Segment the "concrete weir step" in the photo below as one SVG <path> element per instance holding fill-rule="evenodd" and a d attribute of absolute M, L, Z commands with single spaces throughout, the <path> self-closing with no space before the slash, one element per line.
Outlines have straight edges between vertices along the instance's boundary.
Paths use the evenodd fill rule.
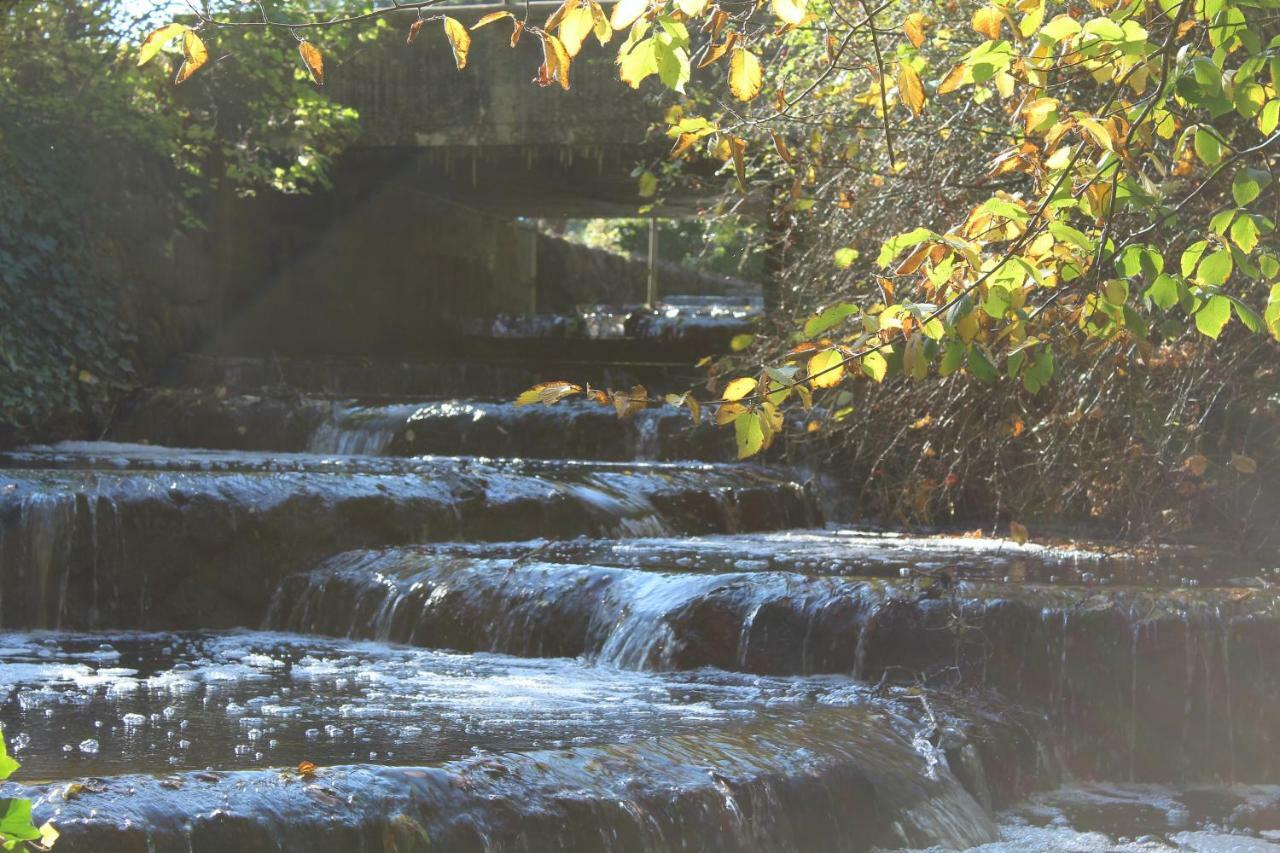
<path fill-rule="evenodd" d="M 230 356 L 186 355 L 175 359 L 164 376 L 166 386 L 180 391 L 188 389 L 224 389 L 230 393 L 258 394 L 267 390 L 368 399 L 387 398 L 475 397 L 512 398 L 536 383 L 563 379 L 600 388 L 629 388 L 638 383 L 653 389 L 688 387 L 699 380 L 700 373 L 685 362 L 666 358 L 661 350 L 621 363 L 607 363 L 581 358 L 531 360 L 523 357 L 499 358 L 442 358 L 433 360 L 357 359 L 303 359 L 266 356 Z"/>
<path fill-rule="evenodd" d="M 256 632 L 239 633 L 0 635 L 9 664 L 0 675 L 0 714 L 28 777 L 50 781 L 2 791 L 35 796 L 37 819 L 54 819 L 66 851 L 150 851 L 551 850 L 866 850 L 876 847 L 964 847 L 997 839 L 988 811 L 1056 782 L 1055 769 L 1037 742 L 1034 720 L 1013 710 L 995 711 L 979 703 L 894 689 L 879 695 L 846 679 L 766 679 L 722 673 L 650 674 L 602 668 L 571 660 L 523 660 Z M 314 771 L 293 770 L 304 760 L 318 765 Z"/>
<path fill-rule="evenodd" d="M 909 572 L 908 578 L 814 574 L 798 564 L 785 571 L 788 533 L 756 544 L 756 557 L 772 542 L 782 546 L 771 562 L 715 572 L 645 559 L 646 543 L 523 543 L 484 549 L 459 546 L 397 548 L 340 554 L 312 572 L 285 579 L 267 622 L 279 629 L 384 639 L 429 647 L 535 656 L 582 656 L 611 666 L 658 671 L 715 668 L 770 675 L 846 674 L 868 682 L 903 679 L 992 689 L 1051 716 L 1068 766 L 1085 778 L 1164 781 L 1217 779 L 1266 781 L 1280 774 L 1280 669 L 1280 588 L 1176 587 L 965 580 L 964 560 L 937 554 L 934 562 L 952 561 L 951 575 Z M 563 561 L 552 555 L 556 547 L 587 553 L 619 549 L 645 566 L 641 568 Z M 694 553 L 702 539 L 681 542 L 677 553 Z M 977 578 L 991 569 L 978 563 Z"/>
<path fill-rule="evenodd" d="M 315 565 L 324 556 L 353 547 L 458 539 L 503 540 L 540 535 L 624 536 L 783 528 L 812 521 L 817 510 L 805 486 L 786 474 L 758 466 L 693 463 L 596 463 L 432 457 L 415 459 L 219 452 L 82 442 L 0 454 L 0 623 L 6 627 L 83 628 L 112 627 L 167 628 L 256 626 L 281 577 Z"/>
<path fill-rule="evenodd" d="M 649 408 L 619 420 L 614 408 L 576 398 L 551 405 L 516 406 L 512 400 L 443 399 L 369 403 L 360 400 L 301 397 L 292 392 L 227 395 L 219 392 L 161 389 L 138 396 L 117 418 L 108 435 L 111 440 L 214 449 L 403 456 L 430 454 L 455 454 L 552 459 L 590 459 L 731 460 L 736 454 L 731 432 L 716 428 L 708 419 L 695 426 L 688 412 L 668 406 Z"/>

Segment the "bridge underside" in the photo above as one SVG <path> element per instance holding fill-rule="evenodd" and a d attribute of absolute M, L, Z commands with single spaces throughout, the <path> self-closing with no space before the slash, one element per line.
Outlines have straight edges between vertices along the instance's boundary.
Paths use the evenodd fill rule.
<path fill-rule="evenodd" d="M 674 218 L 698 216 L 711 201 L 724 180 L 713 175 L 718 164 L 707 163 L 689 171 L 693 180 L 676 187 L 664 187 L 659 204 L 639 196 L 635 170 L 664 155 L 664 147 L 616 144 L 558 146 L 511 145 L 411 147 L 357 147 L 344 157 L 337 176 L 342 192 L 359 196 L 393 183 L 410 192 L 438 198 L 444 203 L 474 208 L 496 216 L 561 219 L 566 218 L 632 218 L 649 205 L 657 215 Z"/>
<path fill-rule="evenodd" d="M 511 50 L 507 24 L 497 24 L 475 32 L 468 67 L 459 72 L 442 34 L 431 23 L 414 45 L 404 44 L 410 16 L 331 69 L 327 83 L 331 96 L 360 113 L 360 136 L 333 169 L 331 190 L 304 197 L 265 196 L 228 206 L 216 230 L 220 331 L 213 348 L 233 352 L 253 352 L 427 355 L 449 346 L 466 318 L 504 313 L 563 311 L 585 302 L 643 302 L 646 275 L 632 262 L 536 234 L 528 219 L 634 217 L 642 211 L 668 217 L 695 217 L 726 184 L 717 162 L 700 165 L 701 180 L 662 190 L 660 203 L 639 196 L 638 168 L 653 168 L 667 157 L 670 141 L 651 129 L 668 104 L 659 87 L 635 92 L 618 82 L 612 46 L 586 45 L 575 62 L 573 86 L 567 91 L 530 82 L 542 60 L 541 48 L 531 36 Z M 481 13 L 459 11 L 456 15 L 468 26 Z"/>

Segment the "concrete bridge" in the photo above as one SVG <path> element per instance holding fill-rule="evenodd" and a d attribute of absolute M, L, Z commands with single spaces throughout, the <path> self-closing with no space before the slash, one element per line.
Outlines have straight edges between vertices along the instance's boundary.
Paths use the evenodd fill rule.
<path fill-rule="evenodd" d="M 502 21 L 474 33 L 468 68 L 458 71 L 439 22 L 428 23 L 412 46 L 404 41 L 413 16 L 394 18 L 386 31 L 350 56 L 331 58 L 326 88 L 331 96 L 361 113 L 360 136 L 333 170 L 333 189 L 305 197 L 262 196 L 248 202 L 227 200 L 213 235 L 219 331 L 213 347 L 224 351 L 305 354 L 315 351 L 417 356 L 446 347 L 463 319 L 483 315 L 565 310 L 580 302 L 645 300 L 645 273 L 613 256 L 551 240 L 533 231 L 529 218 L 602 218 L 635 216 L 646 200 L 639 198 L 635 165 L 664 159 L 670 142 L 648 131 L 668 104 L 663 90 L 653 82 L 634 92 L 617 80 L 613 45 L 602 48 L 592 38 L 574 62 L 572 88 L 540 87 L 531 81 L 542 61 L 539 40 L 527 35 L 515 49 L 509 48 L 510 24 Z M 668 195 L 664 215 L 693 215 L 702 199 L 693 191 L 680 198 Z M 492 6 L 449 9 L 468 26 Z M 530 18 L 541 22 L 555 3 L 534 3 Z"/>
<path fill-rule="evenodd" d="M 633 216 L 642 204 L 632 172 L 636 164 L 663 158 L 670 144 L 662 135 L 649 133 L 671 99 L 653 82 L 636 92 L 619 82 L 614 60 L 618 38 L 603 48 L 590 36 L 573 64 L 571 89 L 532 83 L 543 58 L 539 39 L 527 34 L 514 49 L 509 46 L 511 22 L 500 21 L 474 32 L 467 69 L 458 71 L 439 22 L 429 22 L 412 46 L 403 38 L 414 15 L 392 17 L 388 31 L 330 72 L 331 95 L 361 113 L 361 133 L 345 167 L 366 170 L 374 181 L 394 174 L 429 192 L 455 196 L 473 206 L 511 215 L 575 217 Z M 453 8 L 448 12 L 469 26 L 487 11 L 508 8 L 521 17 L 525 8 L 490 5 Z M 699 200 L 697 194 L 666 200 L 669 212 L 693 214 Z M 559 3 L 531 3 L 530 20 L 541 22 Z"/>

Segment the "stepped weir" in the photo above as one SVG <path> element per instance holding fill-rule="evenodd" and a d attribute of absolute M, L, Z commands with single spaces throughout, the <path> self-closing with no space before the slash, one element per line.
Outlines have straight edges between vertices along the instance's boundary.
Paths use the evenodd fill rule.
<path fill-rule="evenodd" d="M 1154 562 L 1081 548 L 1061 549 L 983 538 L 904 535 L 848 528 L 800 446 L 752 465 L 731 461 L 721 434 L 665 411 L 623 420 L 591 404 L 519 409 L 509 402 L 525 386 L 578 369 L 605 386 L 678 390 L 692 375 L 680 346 L 715 350 L 752 318 L 709 317 L 704 300 L 642 316 L 590 344 L 627 357 L 566 367 L 564 336 L 598 334 L 560 321 L 486 327 L 501 355 L 407 360 L 191 355 L 176 360 L 165 382 L 135 395 L 100 441 L 22 447 L 0 453 L 0 718 L 23 775 L 4 792 L 32 797 L 38 819 L 54 821 L 64 851 L 763 850 L 1280 850 L 1280 593 L 1273 570 L 1202 553 L 1170 552 Z"/>

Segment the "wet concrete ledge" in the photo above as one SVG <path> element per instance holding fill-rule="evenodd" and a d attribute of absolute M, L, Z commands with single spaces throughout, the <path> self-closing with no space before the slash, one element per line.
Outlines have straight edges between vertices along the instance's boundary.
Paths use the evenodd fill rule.
<path fill-rule="evenodd" d="M 735 731 L 600 747 L 484 756 L 432 767 L 349 766 L 325 768 L 306 778 L 290 771 L 193 772 L 160 777 L 130 776 L 86 780 L 69 794 L 63 783 L 24 790 L 37 797 L 36 820 L 53 819 L 62 834 L 58 849 L 99 853 L 192 853 L 278 851 L 558 850 L 859 851 L 878 847 L 968 846 L 995 839 L 995 828 L 981 803 L 950 773 L 946 752 L 913 742 L 920 721 L 864 709 L 815 709 L 802 725 L 749 724 Z M 1034 787 L 1052 782 L 1037 775 L 1034 745 L 1023 735 L 1024 783 Z M 977 772 L 1009 772 L 993 766 Z"/>
<path fill-rule="evenodd" d="M 291 395 L 230 395 L 160 389 L 136 398 L 114 422 L 108 436 L 114 441 L 150 441 L 161 445 L 251 451 L 308 452 L 398 456 L 465 453 L 473 455 L 553 459 L 624 460 L 642 459 L 731 461 L 735 454 L 731 433 L 718 429 L 708 420 L 694 426 L 687 411 L 667 406 L 647 409 L 621 421 L 612 407 L 571 399 L 552 406 L 515 406 L 512 400 L 443 399 L 374 404 Z"/>
<path fill-rule="evenodd" d="M 355 547 L 459 539 L 498 540 L 539 535 L 623 536 L 782 528 L 812 521 L 816 509 L 805 488 L 788 477 L 754 466 L 603 464 L 435 459 L 409 460 L 217 453 L 89 444 L 0 455 L 0 580 L 6 593 L 0 604 L 0 626 L 11 628 L 206 628 L 257 625 L 280 579 L 338 551 Z"/>
<path fill-rule="evenodd" d="M 712 667 L 762 674 L 846 673 L 867 681 L 924 678 L 928 683 L 993 689 L 1052 718 L 1066 765 L 1087 779 L 1267 781 L 1280 772 L 1280 673 L 1280 591 L 1230 588 L 1176 589 L 1111 588 L 961 581 L 946 589 L 918 580 L 817 577 L 785 572 L 675 573 L 538 561 L 537 555 L 504 560 L 400 550 L 339 555 L 315 572 L 284 581 L 269 622 L 275 628 L 388 640 L 467 651 L 484 650 L 531 656 L 582 655 L 616 666 L 662 670 Z"/>

